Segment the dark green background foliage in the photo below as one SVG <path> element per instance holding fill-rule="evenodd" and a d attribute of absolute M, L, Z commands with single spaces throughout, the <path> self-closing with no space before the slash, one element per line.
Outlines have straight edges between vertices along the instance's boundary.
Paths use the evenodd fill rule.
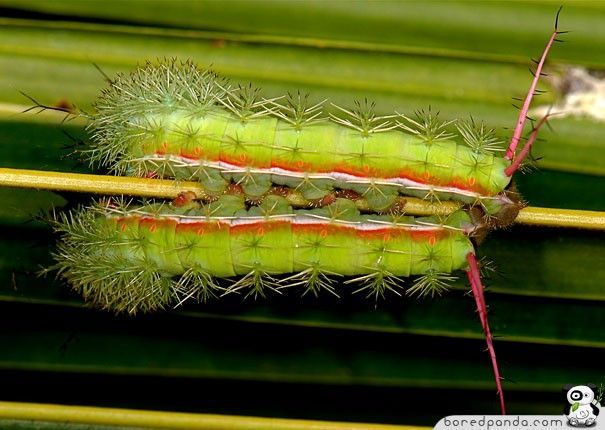
<path fill-rule="evenodd" d="M 0 361 L 1 399 L 239 414 L 381 422 L 433 424 L 440 416 L 457 413 L 498 413 L 491 370 L 473 300 L 463 279 L 447 297 L 418 300 L 393 296 L 376 307 L 359 297 L 302 299 L 296 294 L 243 303 L 239 298 L 138 318 L 117 317 L 83 308 L 80 299 L 58 282 L 34 275 L 40 266 L 49 265 L 54 239 L 45 224 L 30 221 L 33 213 L 87 200 L 82 196 L 0 189 Z M 431 106 L 445 118 L 479 118 L 507 137 L 517 115 L 510 98 L 523 96 L 531 80 L 526 67 L 540 53 L 552 29 L 559 2 L 277 2 L 103 1 L 0 1 L 0 166 L 83 172 L 89 169 L 68 155 L 73 139 L 86 139 L 81 120 L 60 124 L 61 116 L 18 114 L 31 103 L 18 92 L 23 91 L 48 104 L 73 103 L 86 111 L 105 82 L 93 63 L 110 76 L 146 60 L 161 57 L 190 58 L 238 81 L 260 84 L 269 97 L 300 89 L 349 107 L 355 98 L 375 99 L 379 113 L 408 112 Z M 478 252 L 494 261 L 499 271 L 488 282 L 488 300 L 511 413 L 561 413 L 563 383 L 605 382 L 602 364 L 605 360 L 605 235 L 572 230 L 515 227 L 492 234 Z M 552 130 L 545 130 L 534 154 L 540 170 L 517 179 L 518 188 L 533 206 L 605 210 L 605 124 L 586 118 L 553 119 Z M 560 22 L 567 42 L 554 47 L 548 67 L 550 74 L 561 73 L 567 63 L 605 69 L 605 7 L 596 1 L 564 4 Z M 547 80 L 539 103 L 552 103 L 560 96 Z"/>

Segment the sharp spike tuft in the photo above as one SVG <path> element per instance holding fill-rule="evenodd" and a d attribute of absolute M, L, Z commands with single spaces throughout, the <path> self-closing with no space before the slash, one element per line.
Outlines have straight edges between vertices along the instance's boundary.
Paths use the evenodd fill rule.
<path fill-rule="evenodd" d="M 179 278 L 176 282 L 174 289 L 175 293 L 175 299 L 177 303 L 174 307 L 177 307 L 192 299 L 198 302 L 205 303 L 210 299 L 218 298 L 219 292 L 226 290 L 219 286 L 217 282 L 204 269 L 199 268 L 190 268 L 183 274 Z"/>
<path fill-rule="evenodd" d="M 317 298 L 321 292 L 324 291 L 338 298 L 340 297 L 335 290 L 335 280 L 328 276 L 341 276 L 334 273 L 328 273 L 324 270 L 322 270 L 319 262 L 315 262 L 312 266 L 296 274 L 280 280 L 281 288 L 288 288 L 302 286 L 304 289 L 302 296 L 312 293 Z"/>
<path fill-rule="evenodd" d="M 343 118 L 330 113 L 330 118 L 335 122 L 358 131 L 365 137 L 369 137 L 371 134 L 388 131 L 397 127 L 397 125 L 392 123 L 391 119 L 394 116 L 377 116 L 375 113 L 375 103 L 364 99 L 363 103 L 358 100 L 354 101 L 355 108 L 351 110 L 346 109 L 335 104 L 331 105 L 347 116 Z"/>
<path fill-rule="evenodd" d="M 345 284 L 359 283 L 363 286 L 353 292 L 353 294 L 361 293 L 365 293 L 367 298 L 373 297 L 376 303 L 380 299 L 384 299 L 386 294 L 390 292 L 395 294 L 401 296 L 400 290 L 402 290 L 403 281 L 402 278 L 395 276 L 383 267 L 378 266 L 373 268 L 373 271 L 368 274 L 345 281 Z"/>
<path fill-rule="evenodd" d="M 423 139 L 428 145 L 436 141 L 451 139 L 454 135 L 448 131 L 448 127 L 455 122 L 455 120 L 443 121 L 439 119 L 439 112 L 433 113 L 429 105 L 428 111 L 420 110 L 415 112 L 415 118 L 408 117 L 403 114 L 397 114 L 399 119 L 403 121 L 397 121 L 398 127 Z"/>
<path fill-rule="evenodd" d="M 240 85 L 234 90 L 227 93 L 228 97 L 217 99 L 221 104 L 238 117 L 241 122 L 245 123 L 254 118 L 257 118 L 271 114 L 273 111 L 270 107 L 277 99 L 266 99 L 261 96 L 261 88 L 253 87 L 251 83 L 247 85 Z"/>
<path fill-rule="evenodd" d="M 302 130 L 304 126 L 319 123 L 327 119 L 323 116 L 324 105 L 327 100 L 323 100 L 313 105 L 309 103 L 309 94 L 301 94 L 299 90 L 296 94 L 288 93 L 285 99 L 285 103 L 279 103 L 277 100 L 270 103 L 277 108 L 273 112 L 278 118 L 282 119 L 290 124 L 297 130 Z"/>
<path fill-rule="evenodd" d="M 449 273 L 437 272 L 433 270 L 429 270 L 427 273 L 417 278 L 414 283 L 406 292 L 407 295 L 422 297 L 428 296 L 432 297 L 441 295 L 449 289 L 451 285 L 457 278 Z"/>
<path fill-rule="evenodd" d="M 457 128 L 465 143 L 477 154 L 488 155 L 486 154 L 497 152 L 504 152 L 503 141 L 496 136 L 494 129 L 487 128 L 484 123 L 476 124 L 472 117 L 467 121 L 459 121 L 457 124 Z"/>
<path fill-rule="evenodd" d="M 273 277 L 260 267 L 260 263 L 257 263 L 249 272 L 226 289 L 224 295 L 232 293 L 238 293 L 242 290 L 248 290 L 244 297 L 246 299 L 252 296 L 255 300 L 260 297 L 265 298 L 268 291 L 273 291 L 280 294 L 279 288 L 280 286 L 278 280 Z"/>

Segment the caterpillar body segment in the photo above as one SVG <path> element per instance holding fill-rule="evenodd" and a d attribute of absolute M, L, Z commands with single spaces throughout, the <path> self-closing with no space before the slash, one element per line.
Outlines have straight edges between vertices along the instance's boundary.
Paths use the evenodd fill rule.
<path fill-rule="evenodd" d="M 337 114 L 323 115 L 323 104 L 310 105 L 300 94 L 282 99 L 265 100 L 251 87 L 231 88 L 211 72 L 201 70 L 189 62 L 182 63 L 172 60 L 141 66 L 128 75 L 118 75 L 103 92 L 96 104 L 96 113 L 90 116 L 93 142 L 85 153 L 92 163 L 104 165 L 119 174 L 199 180 L 211 194 L 221 195 L 232 182 L 240 184 L 251 201 L 259 200 L 273 184 L 284 185 L 301 191 L 306 199 L 321 199 L 335 189 L 351 190 L 363 194 L 374 211 L 384 211 L 402 194 L 424 198 L 451 199 L 482 206 L 487 214 L 497 215 L 503 206 L 515 204 L 504 191 L 512 180 L 505 172 L 512 162 L 499 153 L 501 144 L 491 130 L 471 122 L 441 122 L 432 111 L 418 113 L 415 119 L 399 114 L 383 117 L 376 116 L 370 103 L 358 103 L 353 111 L 335 107 Z"/>
<path fill-rule="evenodd" d="M 409 293 L 438 293 L 446 287 L 453 271 L 467 268 L 466 254 L 475 250 L 469 236 L 475 228 L 465 211 L 456 212 L 446 219 L 361 215 L 350 200 L 340 199 L 325 208 L 293 211 L 283 198 L 275 196 L 267 197 L 260 206 L 246 209 L 243 197 L 227 195 L 208 205 L 189 202 L 179 207 L 173 204 L 154 204 L 136 207 L 105 202 L 64 217 L 55 225 L 63 235 L 56 256 L 59 274 L 96 306 L 120 312 L 144 312 L 173 305 L 188 297 L 206 298 L 228 292 L 239 292 L 245 295 L 265 295 L 268 290 L 278 290 L 290 286 L 300 286 L 313 293 L 323 289 L 335 292 L 332 280 L 342 278 L 344 285 L 355 284 L 369 296 L 380 297 L 388 290 L 396 292 L 409 283 Z M 415 282 L 403 282 L 406 277 L 416 277 Z"/>

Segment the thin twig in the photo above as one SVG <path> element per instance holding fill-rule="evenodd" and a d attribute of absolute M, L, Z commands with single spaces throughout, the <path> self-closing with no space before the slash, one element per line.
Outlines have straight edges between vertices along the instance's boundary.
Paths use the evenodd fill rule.
<path fill-rule="evenodd" d="M 192 192 L 202 200 L 208 197 L 202 185 L 198 182 L 140 178 L 31 170 L 4 168 L 0 168 L 0 186 L 57 191 L 65 191 L 111 195 L 125 195 L 145 197 L 174 198 L 184 192 Z M 515 222 L 519 224 L 554 227 L 579 228 L 593 230 L 605 230 L 605 212 L 554 208 L 526 207 L 521 210 Z M 402 197 L 405 201 L 405 213 L 411 215 L 445 215 L 460 208 L 460 203 L 447 201 L 437 203 L 415 198 Z M 312 203 L 294 190 L 285 197 L 294 207 L 307 207 Z M 365 198 L 358 198 L 355 203 L 360 211 L 368 211 L 369 207 Z"/>

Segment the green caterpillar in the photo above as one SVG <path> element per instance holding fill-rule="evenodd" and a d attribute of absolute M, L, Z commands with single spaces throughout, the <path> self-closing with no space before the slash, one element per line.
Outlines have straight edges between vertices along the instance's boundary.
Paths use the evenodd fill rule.
<path fill-rule="evenodd" d="M 226 195 L 205 206 L 190 200 L 134 206 L 110 200 L 62 217 L 55 225 L 62 236 L 56 255 L 58 273 L 89 301 L 99 307 L 119 312 L 147 312 L 177 304 L 188 298 L 206 299 L 227 292 L 242 292 L 246 295 L 264 296 L 268 290 L 277 290 L 290 286 L 302 286 L 306 292 L 318 293 L 322 289 L 335 294 L 333 279 L 344 278 L 345 284 L 358 283 L 360 290 L 376 298 L 390 291 L 398 292 L 405 277 L 418 277 L 408 288 L 408 293 L 435 294 L 446 288 L 455 270 L 467 268 L 466 256 L 475 251 L 469 237 L 475 228 L 467 212 L 459 211 L 443 219 L 385 215 L 361 215 L 351 200 L 339 199 L 324 208 L 294 211 L 281 196 L 269 196 L 260 205 L 247 209 L 243 196 Z"/>
<path fill-rule="evenodd" d="M 269 196 L 261 205 L 246 209 L 243 196 L 226 195 L 207 205 L 188 200 L 180 204 L 157 203 L 135 207 L 108 201 L 64 217 L 55 226 L 62 236 L 56 256 L 58 272 L 88 300 L 103 308 L 121 312 L 151 311 L 181 302 L 184 297 L 197 297 L 204 300 L 221 292 L 243 291 L 247 295 L 264 296 L 268 288 L 274 290 L 295 285 L 315 294 L 324 289 L 335 294 L 333 278 L 347 278 L 345 284 L 360 283 L 360 289 L 377 298 L 389 290 L 396 291 L 404 284 L 403 277 L 418 276 L 408 289 L 410 293 L 439 293 L 453 278 L 450 272 L 467 267 L 466 255 L 475 250 L 468 236 L 475 228 L 467 214 L 460 210 L 444 220 L 385 215 L 361 215 L 351 200 L 339 199 L 324 208 L 294 211 L 281 196 Z M 224 278 L 233 278 L 233 282 L 219 282 Z"/>
<path fill-rule="evenodd" d="M 326 207 L 306 210 L 293 210 L 285 198 L 273 195 L 265 197 L 259 205 L 248 208 L 243 195 L 223 195 L 213 202 L 202 206 L 189 195 L 182 195 L 171 203 L 156 203 L 140 206 L 110 200 L 75 212 L 65 213 L 53 225 L 62 236 L 54 256 L 56 261 L 54 269 L 93 305 L 116 312 L 148 312 L 176 305 L 192 298 L 203 301 L 212 296 L 241 292 L 248 296 L 264 296 L 268 290 L 278 291 L 287 287 L 302 287 L 316 296 L 322 289 L 336 295 L 336 279 L 342 278 L 340 285 L 358 284 L 354 292 L 365 291 L 368 297 L 382 297 L 389 291 L 399 294 L 409 276 L 416 278 L 407 288 L 407 294 L 440 294 L 456 278 L 450 273 L 464 269 L 471 285 L 489 351 L 503 415 L 505 408 L 499 370 L 487 318 L 487 309 L 471 236 L 480 230 L 466 211 L 458 210 L 442 220 L 434 217 L 418 218 L 399 215 L 361 215 L 351 199 L 338 199 Z"/>
<path fill-rule="evenodd" d="M 92 132 L 92 144 L 84 153 L 91 163 L 109 167 L 114 173 L 141 176 L 199 180 L 210 195 L 220 196 L 232 182 L 240 185 L 250 201 L 259 201 L 274 184 L 296 188 L 306 199 L 319 201 L 335 189 L 350 190 L 365 196 L 372 211 L 389 211 L 400 194 L 425 198 L 452 199 L 483 207 L 487 215 L 496 216 L 517 205 L 506 191 L 511 179 L 511 159 L 497 155 L 502 143 L 494 136 L 494 132 L 471 122 L 442 122 L 429 111 L 413 119 L 401 114 L 381 117 L 375 115 L 371 103 L 358 103 L 354 111 L 336 107 L 341 115 L 323 115 L 323 103 L 310 105 L 306 97 L 299 95 L 267 100 L 261 97 L 259 91 L 249 86 L 233 88 L 212 72 L 198 69 L 192 62 L 164 61 L 157 64 L 148 63 L 127 75 L 118 75 L 103 92 L 96 104 L 89 128 Z M 456 125 L 453 133 L 447 127 Z"/>

